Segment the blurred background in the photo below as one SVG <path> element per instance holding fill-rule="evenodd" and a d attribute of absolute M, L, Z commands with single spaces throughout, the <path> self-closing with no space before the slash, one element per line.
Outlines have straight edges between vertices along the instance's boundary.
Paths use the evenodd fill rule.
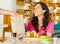
<path fill-rule="evenodd" d="M 25 33 L 26 30 L 25 30 L 25 27 L 27 25 L 27 23 L 31 18 L 33 14 L 34 6 L 37 2 L 42 2 L 45 3 L 48 7 L 50 12 L 50 16 L 52 21 L 54 22 L 54 24 L 58 24 L 57 27 L 54 27 L 54 29 L 56 28 L 55 33 L 60 33 L 60 30 L 59 30 L 60 29 L 59 27 L 60 27 L 59 23 L 60 24 L 60 0 L 0 0 L 0 8 L 6 9 L 5 10 L 9 10 L 9 11 L 17 12 L 20 17 L 19 18 L 17 18 L 13 16 L 9 16 L 9 15 L 0 15 L 0 26 L 1 28 L 0 28 L 0 37 L 5 38 L 5 37 L 11 37 L 11 34 L 12 32 L 15 32 L 20 34 L 20 33 Z M 59 25 L 59 26 L 58 26 Z M 57 28 L 58 27 L 58 28 Z M 59 29 L 58 28 L 59 28 Z M 57 30 L 58 30 L 58 31 Z"/>

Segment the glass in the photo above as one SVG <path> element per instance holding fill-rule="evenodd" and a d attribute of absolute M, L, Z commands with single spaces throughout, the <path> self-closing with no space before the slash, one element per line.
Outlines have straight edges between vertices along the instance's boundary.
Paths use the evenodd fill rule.
<path fill-rule="evenodd" d="M 13 37 L 16 37 L 16 34 L 18 33 L 13 33 Z"/>

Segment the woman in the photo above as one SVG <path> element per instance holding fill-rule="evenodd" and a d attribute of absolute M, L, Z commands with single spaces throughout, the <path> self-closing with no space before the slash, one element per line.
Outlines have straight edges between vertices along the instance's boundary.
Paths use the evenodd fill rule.
<path fill-rule="evenodd" d="M 44 34 L 45 33 L 48 37 L 52 37 L 52 35 L 54 32 L 54 23 L 52 22 L 51 21 L 49 17 L 49 10 L 47 6 L 48 5 L 43 4 L 45 3 L 39 2 L 35 5 L 35 8 L 33 14 L 32 20 L 29 21 L 27 27 L 27 31 L 31 32 L 34 31 L 40 35 Z"/>

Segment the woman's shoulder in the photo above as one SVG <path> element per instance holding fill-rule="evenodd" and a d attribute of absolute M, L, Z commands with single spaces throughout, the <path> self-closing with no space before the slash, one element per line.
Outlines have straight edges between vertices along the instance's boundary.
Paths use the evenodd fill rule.
<path fill-rule="evenodd" d="M 34 26 L 32 25 L 32 21 L 30 19 L 27 26 L 27 30 L 30 31 L 34 30 Z"/>
<path fill-rule="evenodd" d="M 32 20 L 30 20 L 29 19 L 28 24 L 32 24 Z"/>
<path fill-rule="evenodd" d="M 54 31 L 54 23 L 51 21 L 49 21 L 47 27 L 46 25 L 46 29 L 47 33 L 52 33 L 53 35 Z"/>

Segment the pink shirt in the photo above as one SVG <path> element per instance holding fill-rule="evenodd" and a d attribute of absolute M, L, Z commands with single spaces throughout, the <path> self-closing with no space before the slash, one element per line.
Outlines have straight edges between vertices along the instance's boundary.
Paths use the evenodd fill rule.
<path fill-rule="evenodd" d="M 54 23 L 49 21 L 47 27 L 46 25 L 46 29 L 45 30 L 41 29 L 39 29 L 38 34 L 49 33 L 53 34 L 54 32 Z M 27 29 L 28 31 L 32 31 L 35 30 L 34 26 L 32 24 L 30 20 L 28 23 Z"/>

